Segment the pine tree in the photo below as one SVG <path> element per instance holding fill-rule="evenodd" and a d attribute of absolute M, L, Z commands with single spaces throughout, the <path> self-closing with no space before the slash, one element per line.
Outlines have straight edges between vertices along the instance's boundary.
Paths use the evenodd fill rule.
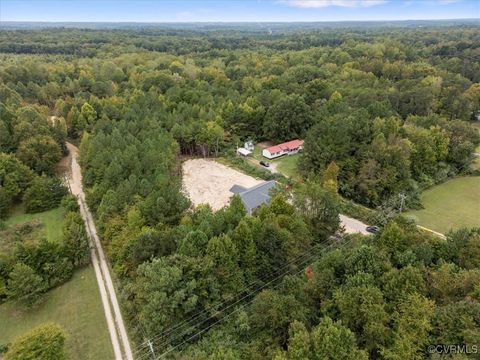
<path fill-rule="evenodd" d="M 334 194 L 338 194 L 338 178 L 339 168 L 333 160 L 328 166 L 326 170 L 325 171 L 324 176 L 323 187 L 328 191 Z"/>

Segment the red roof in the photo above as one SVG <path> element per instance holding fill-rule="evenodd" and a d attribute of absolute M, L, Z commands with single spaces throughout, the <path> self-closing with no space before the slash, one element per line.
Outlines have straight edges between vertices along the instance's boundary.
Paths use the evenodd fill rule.
<path fill-rule="evenodd" d="M 302 140 L 296 139 L 288 142 L 287 142 L 272 146 L 266 149 L 271 154 L 279 152 L 283 150 L 294 150 L 300 147 L 305 142 Z"/>

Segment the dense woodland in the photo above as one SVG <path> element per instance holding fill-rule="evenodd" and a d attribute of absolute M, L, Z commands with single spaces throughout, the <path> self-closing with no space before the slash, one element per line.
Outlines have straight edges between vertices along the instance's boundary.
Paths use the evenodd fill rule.
<path fill-rule="evenodd" d="M 148 28 L 133 30 L 48 29 L 0 31 L 0 215 L 4 217 L 20 201 L 33 213 L 69 200 L 54 172 L 55 165 L 66 152 L 65 139 L 79 143 L 84 186 L 112 265 L 119 279 L 124 310 L 131 327 L 137 356 L 148 356 L 145 339 L 150 337 L 157 354 L 186 359 L 427 359 L 427 344 L 474 344 L 480 337 L 480 229 L 462 229 L 442 240 L 425 234 L 398 216 L 373 237 L 349 236 L 333 241 L 331 237 L 338 229 L 339 195 L 375 209 L 404 192 L 409 206 L 419 206 L 418 194 L 427 187 L 459 174 L 467 174 L 480 136 L 472 124 L 480 112 L 480 29 L 476 26 L 412 28 L 366 28 L 274 31 L 232 29 L 205 31 Z M 296 185 L 292 192 L 277 194 L 270 204 L 248 217 L 239 198 L 233 198 L 231 205 L 215 213 L 207 205 L 194 209 L 181 190 L 181 156 L 213 157 L 230 152 L 240 140 L 283 141 L 299 137 L 306 139 L 299 170 L 306 182 Z M 62 281 L 44 272 L 46 267 L 17 251 L 0 265 L 6 296 L 14 298 L 10 284 L 22 273 L 31 272 L 32 283 L 46 281 L 53 286 Z M 61 255 L 56 257 L 75 262 L 82 254 Z M 71 223 L 79 219 L 73 208 Z"/>

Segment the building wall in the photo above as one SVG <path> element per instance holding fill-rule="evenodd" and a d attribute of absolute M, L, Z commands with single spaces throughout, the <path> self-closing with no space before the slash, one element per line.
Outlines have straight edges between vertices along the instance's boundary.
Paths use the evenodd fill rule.
<path fill-rule="evenodd" d="M 263 149 L 262 154 L 265 157 L 269 159 L 272 159 L 280 156 L 284 154 L 282 153 L 280 153 L 276 155 L 271 154 L 267 149 Z"/>

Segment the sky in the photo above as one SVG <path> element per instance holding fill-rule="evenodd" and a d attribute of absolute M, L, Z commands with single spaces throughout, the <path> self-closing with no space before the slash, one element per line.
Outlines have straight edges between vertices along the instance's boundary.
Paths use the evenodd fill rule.
<path fill-rule="evenodd" d="M 271 22 L 385 20 L 449 19 L 470 18 L 480 18 L 480 0 L 262 0 L 224 0 L 204 1 L 198 0 L 180 1 L 108 0 L 56 0 L 52 1 L 34 0 L 0 0 L 0 21 L 96 22 Z"/>

